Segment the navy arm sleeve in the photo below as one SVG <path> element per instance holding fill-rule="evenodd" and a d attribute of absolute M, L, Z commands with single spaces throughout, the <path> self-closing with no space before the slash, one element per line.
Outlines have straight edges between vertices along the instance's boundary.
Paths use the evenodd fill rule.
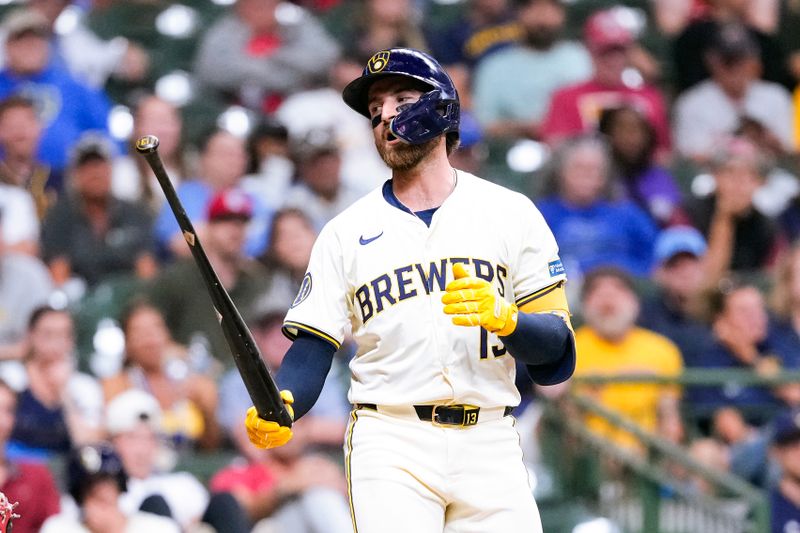
<path fill-rule="evenodd" d="M 275 377 L 279 390 L 287 389 L 292 392 L 295 401 L 292 405 L 294 412 L 294 419 L 297 420 L 309 411 L 317 401 L 332 363 L 336 350 L 331 343 L 319 337 L 305 333 L 300 332 L 287 352 Z"/>
<path fill-rule="evenodd" d="M 553 385 L 564 381 L 572 375 L 575 367 L 575 347 L 574 336 L 564 320 L 555 314 L 543 313 L 530 314 L 521 312 L 518 315 L 518 326 L 512 334 L 501 338 L 502 342 L 514 358 L 526 365 L 533 381 L 541 385 Z"/>

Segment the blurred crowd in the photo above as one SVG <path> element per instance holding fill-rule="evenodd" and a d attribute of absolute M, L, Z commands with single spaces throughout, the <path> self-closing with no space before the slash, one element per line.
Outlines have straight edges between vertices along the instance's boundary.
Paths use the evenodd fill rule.
<path fill-rule="evenodd" d="M 404 45 L 428 51 L 444 65 L 458 86 L 462 107 L 461 146 L 451 164 L 531 196 L 555 234 L 568 277 L 579 354 L 576 376 L 644 374 L 675 378 L 686 369 L 745 369 L 765 377 L 800 368 L 800 3 L 794 0 L 632 0 L 619 5 L 605 0 L 210 0 L 174 2 L 155 0 L 32 0 L 0 2 L 0 490 L 21 503 L 15 531 L 231 531 L 326 533 L 351 530 L 340 451 L 350 408 L 347 395 L 352 344 L 341 349 L 316 408 L 299 421 L 291 444 L 265 454 L 249 445 L 242 421 L 250 402 L 182 233 L 151 170 L 131 149 L 139 135 L 156 134 L 164 166 L 216 272 L 248 323 L 270 369 L 276 370 L 289 345 L 279 328 L 300 285 L 316 235 L 329 220 L 391 175 L 375 151 L 369 123 L 342 103 L 341 91 L 377 50 Z M 542 474 L 543 439 L 536 427 L 538 397 L 561 398 L 569 387 L 699 458 L 770 491 L 775 521 L 800 523 L 800 381 L 777 385 L 575 384 L 537 389 L 521 378 L 522 405 L 517 409 L 531 470 Z M 586 426 L 636 454 L 642 452 L 631 435 L 595 416 Z M 210 471 L 188 473 L 182 464 L 210 452 L 227 458 Z"/>

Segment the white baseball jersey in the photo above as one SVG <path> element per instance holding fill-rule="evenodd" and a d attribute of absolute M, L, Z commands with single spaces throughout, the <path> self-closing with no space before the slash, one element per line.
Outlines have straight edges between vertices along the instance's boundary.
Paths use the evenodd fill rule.
<path fill-rule="evenodd" d="M 284 330 L 292 338 L 301 330 L 320 336 L 338 347 L 350 329 L 359 349 L 351 362 L 352 382 L 349 394 L 350 402 L 384 405 L 404 405 L 438 403 L 462 403 L 483 407 L 516 406 L 520 398 L 514 383 L 515 363 L 497 337 L 482 328 L 455 326 L 444 312 L 441 297 L 447 283 L 453 279 L 452 265 L 457 262 L 467 263 L 477 276 L 492 282 L 501 296 L 522 306 L 538 291 L 566 278 L 554 237 L 535 205 L 526 197 L 459 170 L 455 190 L 434 213 L 430 227 L 412 213 L 390 202 L 381 187 L 371 192 L 328 223 L 316 241 L 302 287 L 285 319 Z"/>

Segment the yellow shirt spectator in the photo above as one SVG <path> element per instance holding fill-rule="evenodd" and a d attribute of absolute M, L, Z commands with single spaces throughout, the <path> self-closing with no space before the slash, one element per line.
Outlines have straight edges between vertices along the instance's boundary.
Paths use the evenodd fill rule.
<path fill-rule="evenodd" d="M 683 366 L 681 355 L 677 347 L 667 338 L 649 330 L 634 327 L 619 342 L 612 342 L 602 338 L 587 325 L 578 329 L 576 333 L 576 342 L 578 355 L 575 376 L 649 374 L 661 376 L 676 376 L 682 372 Z M 661 402 L 676 402 L 680 394 L 679 386 L 650 383 L 621 383 L 604 385 L 578 385 L 576 392 L 590 395 L 601 405 L 618 413 L 650 432 L 656 433 Z M 637 448 L 635 437 L 597 416 L 588 416 L 587 423 L 589 429 L 625 447 Z"/>

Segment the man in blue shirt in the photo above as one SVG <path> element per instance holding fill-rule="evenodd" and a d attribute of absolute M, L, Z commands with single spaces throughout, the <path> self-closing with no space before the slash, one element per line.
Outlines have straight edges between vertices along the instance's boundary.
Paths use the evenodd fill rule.
<path fill-rule="evenodd" d="M 12 11 L 3 21 L 2 27 L 8 36 L 5 44 L 6 66 L 0 73 L 0 99 L 14 94 L 23 96 L 33 102 L 43 126 L 43 131 L 38 151 L 38 157 L 40 161 L 58 170 L 62 169 L 65 165 L 71 144 L 84 132 L 90 130 L 107 131 L 107 121 L 110 105 L 105 93 L 81 84 L 53 60 L 49 39 L 50 32 L 47 21 L 42 15 L 30 10 Z"/>

